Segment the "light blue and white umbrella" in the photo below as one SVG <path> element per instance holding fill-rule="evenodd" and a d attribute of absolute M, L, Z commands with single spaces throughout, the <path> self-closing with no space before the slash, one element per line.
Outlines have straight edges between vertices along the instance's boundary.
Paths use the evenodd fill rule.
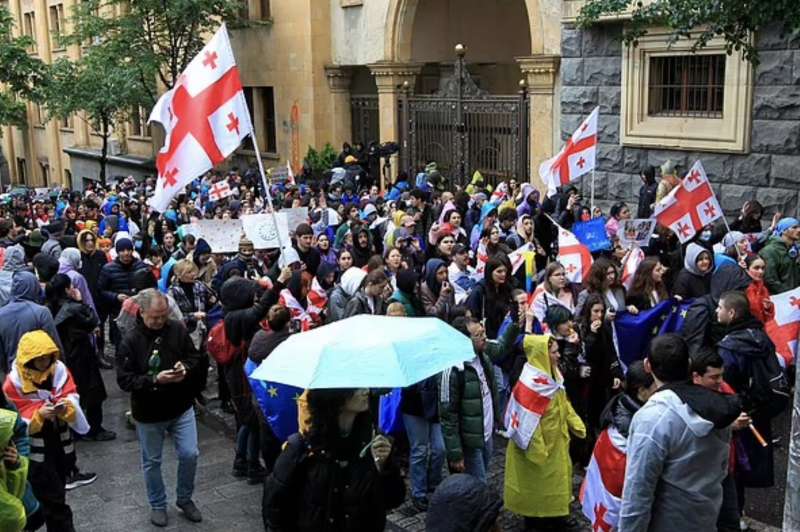
<path fill-rule="evenodd" d="M 364 315 L 357 315 L 313 330 L 292 335 L 275 349 L 252 374 L 251 378 L 285 384 L 307 389 L 332 388 L 390 388 L 410 386 L 453 366 L 459 366 L 475 356 L 470 339 L 443 321 L 435 318 L 410 318 Z"/>

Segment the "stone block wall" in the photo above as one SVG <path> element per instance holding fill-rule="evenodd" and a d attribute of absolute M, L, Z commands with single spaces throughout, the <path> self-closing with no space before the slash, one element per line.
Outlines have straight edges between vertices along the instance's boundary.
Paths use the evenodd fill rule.
<path fill-rule="evenodd" d="M 667 158 L 677 162 L 683 171 L 697 159 L 701 160 L 723 208 L 728 215 L 734 215 L 747 199 L 756 199 L 763 204 L 768 214 L 778 211 L 797 217 L 800 204 L 800 39 L 783 36 L 778 26 L 765 29 L 757 38 L 761 61 L 754 73 L 754 82 L 750 154 L 735 154 L 627 147 L 620 144 L 620 113 L 622 50 L 620 24 L 603 24 L 584 31 L 571 25 L 562 26 L 561 94 L 561 135 L 564 142 L 594 107 L 600 105 L 598 166 L 595 175 L 595 196 L 599 205 L 606 207 L 614 201 L 624 200 L 634 207 L 638 200 L 638 191 L 641 183 L 637 173 L 646 165 L 660 166 Z M 590 176 L 586 175 L 580 185 L 587 205 L 590 192 Z"/>

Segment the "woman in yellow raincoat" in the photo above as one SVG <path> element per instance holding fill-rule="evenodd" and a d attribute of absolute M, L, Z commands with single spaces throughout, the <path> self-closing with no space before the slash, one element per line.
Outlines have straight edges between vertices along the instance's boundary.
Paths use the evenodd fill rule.
<path fill-rule="evenodd" d="M 26 510 L 23 503 L 27 487 L 28 461 L 27 457 L 16 453 L 16 447 L 9 446 L 15 435 L 15 429 L 19 416 L 15 411 L 0 408 L 0 451 L 4 451 L 0 465 L 0 530 L 7 532 L 17 532 L 23 530 L 26 523 Z M 9 451 L 10 447 L 14 451 Z"/>
<path fill-rule="evenodd" d="M 567 399 L 566 393 L 562 387 L 553 396 L 526 449 L 519 448 L 513 440 L 509 440 L 506 456 L 504 490 L 504 500 L 506 508 L 515 513 L 524 516 L 526 528 L 534 528 L 538 530 L 577 530 L 577 523 L 569 517 L 572 494 L 572 465 L 569 454 L 570 432 L 580 438 L 586 437 L 586 428 Z M 526 335 L 523 344 L 527 362 L 550 376 L 559 383 L 563 382 L 557 363 L 559 358 L 558 345 L 550 335 Z"/>

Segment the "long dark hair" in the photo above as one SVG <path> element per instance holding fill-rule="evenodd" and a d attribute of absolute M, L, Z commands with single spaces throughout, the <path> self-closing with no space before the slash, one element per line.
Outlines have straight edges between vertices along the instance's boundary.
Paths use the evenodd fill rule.
<path fill-rule="evenodd" d="M 658 294 L 661 300 L 667 299 L 669 295 L 663 281 L 656 286 L 652 278 L 652 272 L 659 263 L 658 257 L 651 256 L 645 258 L 638 267 L 634 275 L 633 283 L 628 296 L 639 296 L 647 298 L 649 300 L 651 292 L 655 290 Z"/>
<path fill-rule="evenodd" d="M 592 307 L 598 304 L 602 304 L 605 311 L 606 303 L 604 297 L 598 293 L 590 293 L 588 296 L 582 308 L 579 317 L 579 326 L 583 334 L 590 330 L 591 320 L 591 311 Z"/>
<path fill-rule="evenodd" d="M 341 410 L 349 398 L 355 394 L 357 389 L 312 389 L 307 392 L 307 404 L 310 417 L 309 430 L 304 436 L 308 444 L 313 448 L 328 448 L 339 439 L 340 434 L 338 421 Z"/>
<path fill-rule="evenodd" d="M 616 275 L 614 283 L 608 286 L 612 289 L 620 286 L 619 271 L 618 267 L 609 259 L 606 257 L 598 257 L 591 266 L 587 281 L 587 288 L 590 293 L 603 293 L 606 280 L 606 274 L 609 267 L 613 267 L 615 269 Z"/>
<path fill-rule="evenodd" d="M 45 289 L 45 293 L 47 304 L 54 316 L 57 312 L 64 300 L 68 299 L 67 291 L 71 286 L 71 280 L 67 275 L 59 273 L 54 276 L 47 284 Z"/>

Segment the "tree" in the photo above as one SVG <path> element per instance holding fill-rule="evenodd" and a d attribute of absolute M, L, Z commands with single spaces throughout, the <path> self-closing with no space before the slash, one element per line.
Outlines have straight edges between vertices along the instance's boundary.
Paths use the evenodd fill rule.
<path fill-rule="evenodd" d="M 156 102 L 158 93 L 156 81 L 168 89 L 173 87 L 178 77 L 192 59 L 203 47 L 208 36 L 215 32 L 223 20 L 235 21 L 241 11 L 241 2 L 234 0 L 97 0 L 86 0 L 77 4 L 71 17 L 72 31 L 65 39 L 66 44 L 84 44 L 88 42 L 103 48 L 107 57 L 114 57 L 133 71 L 136 75 L 134 80 L 148 97 L 151 105 Z"/>
<path fill-rule="evenodd" d="M 100 179 L 102 183 L 106 183 L 106 168 L 108 156 L 108 142 L 112 125 L 126 121 L 133 110 L 148 103 L 148 96 L 138 79 L 138 71 L 127 62 L 121 61 L 115 56 L 109 55 L 110 49 L 102 46 L 90 46 L 84 52 L 81 58 L 74 62 L 62 57 L 52 65 L 52 77 L 46 92 L 46 105 L 49 116 L 55 118 L 64 118 L 83 111 L 87 121 L 95 128 L 102 138 Z"/>
<path fill-rule="evenodd" d="M 13 18 L 6 8 L 0 6 L 0 125 L 24 125 L 26 121 L 25 105 L 22 99 L 40 102 L 49 77 L 47 66 L 39 59 L 29 54 L 28 50 L 33 44 L 31 37 L 23 36 L 13 37 L 12 32 L 14 23 Z"/>
<path fill-rule="evenodd" d="M 672 32 L 672 39 L 695 39 L 694 50 L 702 48 L 715 36 L 723 36 L 728 54 L 736 50 L 742 50 L 746 59 L 758 64 L 758 51 L 750 36 L 769 24 L 782 23 L 785 33 L 797 33 L 800 29 L 800 3 L 796 0 L 641 0 L 634 2 L 627 0 L 589 0 L 582 9 L 578 19 L 578 26 L 587 27 L 597 22 L 601 16 L 618 15 L 632 7 L 631 17 L 626 22 L 622 39 L 628 44 L 636 44 L 638 39 L 647 33 L 648 27 L 659 26 L 669 28 Z"/>

